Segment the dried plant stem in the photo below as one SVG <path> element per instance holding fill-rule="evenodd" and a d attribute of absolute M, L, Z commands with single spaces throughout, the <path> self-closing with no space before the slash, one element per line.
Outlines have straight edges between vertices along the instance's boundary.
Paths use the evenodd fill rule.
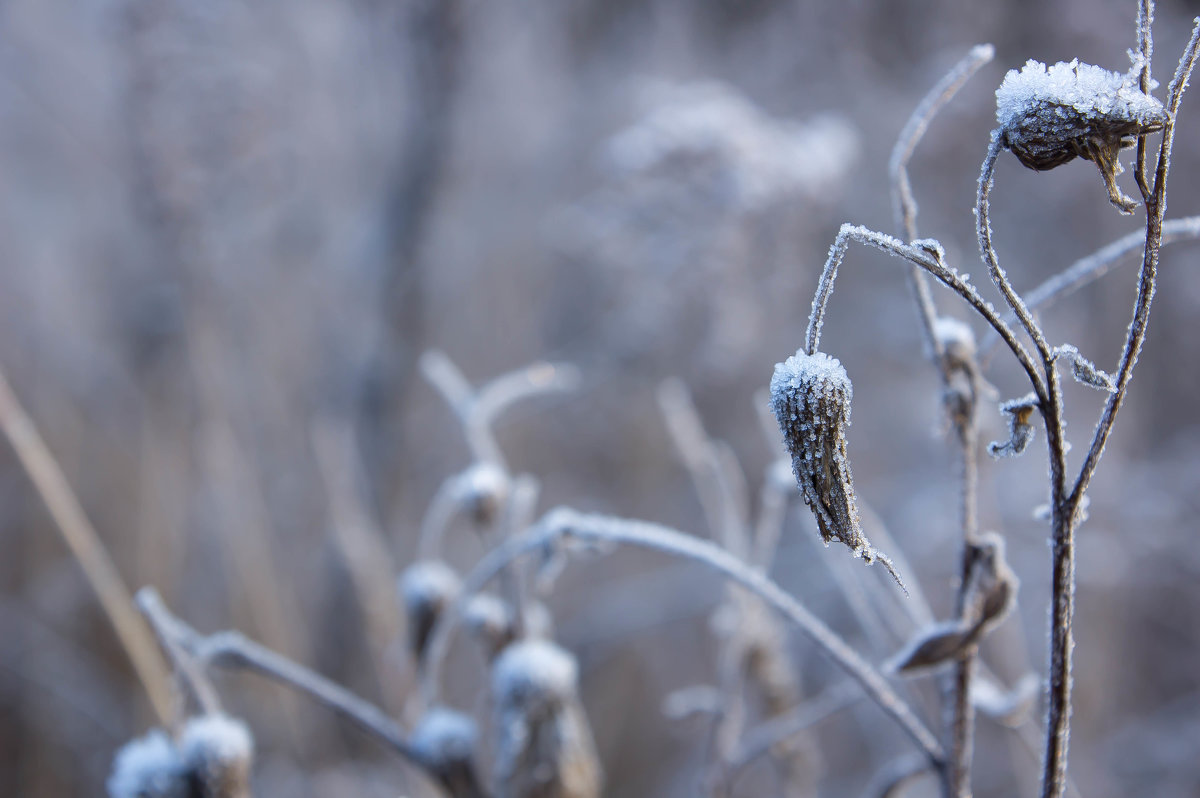
<path fill-rule="evenodd" d="M 979 69 L 994 58 L 994 47 L 988 43 L 976 46 L 947 73 L 920 102 L 898 137 L 889 162 L 889 171 L 896 228 L 904 240 L 911 242 L 918 237 L 916 222 L 918 207 L 912 191 L 907 169 L 909 160 L 933 119 Z M 937 312 L 926 277 L 915 264 L 909 271 L 909 284 L 917 305 L 928 350 L 939 364 L 942 357 L 942 345 L 935 334 Z"/>
<path fill-rule="evenodd" d="M 170 613 L 155 590 L 147 587 L 138 592 L 137 601 L 161 639 L 168 640 L 204 666 L 248 670 L 290 687 L 338 713 L 372 736 L 380 740 L 406 760 L 425 771 L 436 782 L 441 783 L 435 766 L 410 744 L 400 726 L 377 707 L 327 679 L 234 631 L 224 631 L 204 636 Z M 456 793 L 457 798 L 483 798 L 484 792 L 477 789 Z"/>
<path fill-rule="evenodd" d="M 739 746 L 731 755 L 726 767 L 727 786 L 732 787 L 735 780 L 745 768 L 780 744 L 797 735 L 819 722 L 851 706 L 862 698 L 862 693 L 855 684 L 843 683 L 828 689 L 819 695 L 802 703 L 787 713 L 767 720 L 745 734 Z"/>
<path fill-rule="evenodd" d="M 814 299 L 806 336 L 806 352 L 811 354 L 817 351 L 827 303 L 831 295 L 838 268 L 844 259 L 850 242 L 855 241 L 878 249 L 916 265 L 956 292 L 987 321 L 1013 352 L 1029 379 L 1040 400 L 1047 398 L 1045 381 L 1037 366 L 1012 330 L 996 311 L 992 304 L 984 300 L 975 287 L 924 248 L 905 244 L 894 237 L 859 226 L 844 224 L 839 231 L 823 270 Z"/>
<path fill-rule="evenodd" d="M 1155 291 L 1166 199 L 1166 189 L 1178 107 L 1196 61 L 1200 38 L 1199 18 L 1168 90 L 1168 120 L 1163 130 L 1152 193 L 1146 202 L 1147 218 L 1146 241 L 1134 309 L 1116 376 L 1115 388 L 1109 395 L 1084 462 L 1070 493 L 1066 494 L 1062 473 L 1065 468 L 1065 447 L 1061 438 L 1061 418 L 1045 417 L 1051 447 L 1053 548 L 1052 612 L 1049 715 L 1042 787 L 1042 798 L 1061 798 L 1065 789 L 1068 750 L 1073 638 L 1072 631 L 1074 596 L 1074 534 L 1079 508 L 1113 426 L 1146 335 L 1150 307 Z M 1060 412 L 1061 393 L 1055 388 L 1056 404 L 1042 410 Z M 1057 429 L 1058 441 L 1051 433 L 1052 422 Z M 1054 367 L 1048 365 L 1048 376 L 1055 377 Z"/>
<path fill-rule="evenodd" d="M 977 647 L 971 646 L 960 656 L 955 664 L 953 674 L 950 734 L 950 793 L 957 798 L 965 798 L 971 795 L 971 771 L 974 745 L 975 711 L 969 694 L 977 657 Z M 978 393 L 972 385 L 971 406 L 965 419 L 958 426 L 960 444 L 962 476 L 961 519 L 963 536 L 959 587 L 956 602 L 956 616 L 962 619 L 966 609 L 966 594 L 973 556 L 973 547 L 978 536 L 977 523 L 978 461 L 978 436 L 975 418 L 974 397 Z"/>
<path fill-rule="evenodd" d="M 995 168 L 998 158 L 1004 147 L 999 130 L 993 132 L 987 154 L 982 164 L 978 187 L 976 210 L 978 245 L 989 274 L 1020 323 L 1032 340 L 1044 363 L 1048 365 L 1053 359 L 1051 350 L 1041 329 L 1021 298 L 1012 286 L 1005 272 L 1000 266 L 993 246 L 989 212 L 990 206 L 990 193 L 993 185 Z M 1038 390 L 1039 398 L 1045 399 L 1043 392 Z"/>
<path fill-rule="evenodd" d="M 1153 39 L 1152 32 L 1154 8 L 1154 0 L 1141 0 L 1138 11 L 1137 25 L 1138 52 L 1141 59 L 1141 67 L 1139 77 L 1139 87 L 1142 93 L 1151 94 L 1151 67 L 1153 52 Z M 1147 181 L 1146 167 L 1147 161 L 1147 141 L 1145 136 L 1138 138 L 1136 154 L 1135 175 L 1144 204 L 1154 194 Z"/>
<path fill-rule="evenodd" d="M 164 725 L 170 722 L 172 704 L 168 689 L 169 671 L 149 629 L 136 613 L 131 596 L 95 529 L 88 519 L 57 462 L 0 370 L 0 426 L 22 465 L 50 512 L 64 540 L 79 563 L 125 649 L 158 717 Z"/>
<path fill-rule="evenodd" d="M 945 760 L 945 753 L 936 738 L 876 669 L 864 660 L 838 636 L 800 603 L 767 577 L 714 544 L 653 523 L 581 513 L 562 507 L 549 512 L 525 535 L 511 539 L 488 554 L 463 581 L 462 593 L 451 609 L 440 618 L 431 638 L 429 665 L 422 685 L 426 700 L 432 702 L 438 694 L 440 666 L 446 655 L 457 620 L 470 596 L 479 591 L 508 564 L 529 553 L 571 540 L 596 546 L 618 543 L 648 548 L 697 562 L 717 571 L 759 597 L 799 628 L 821 651 L 859 683 L 867 694 L 890 717 L 896 721 L 935 766 L 941 767 Z"/>
<path fill-rule="evenodd" d="M 1121 258 L 1133 252 L 1144 252 L 1146 241 L 1145 229 L 1131 233 L 1076 261 L 1066 269 L 1045 281 L 1024 296 L 1026 305 L 1031 311 L 1040 310 L 1094 282 L 1105 275 L 1116 266 Z M 1162 222 L 1160 246 L 1200 238 L 1200 216 L 1191 216 Z M 985 356 L 999 340 L 994 331 L 990 331 L 979 346 L 980 356 Z M 1010 314 L 1004 318 L 1009 323 L 1015 322 L 1015 316 Z"/>

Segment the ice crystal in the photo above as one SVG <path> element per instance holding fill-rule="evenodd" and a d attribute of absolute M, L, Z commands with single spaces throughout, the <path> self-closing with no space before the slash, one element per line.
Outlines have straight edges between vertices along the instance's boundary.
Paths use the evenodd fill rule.
<path fill-rule="evenodd" d="M 164 731 L 156 729 L 142 737 L 132 740 L 119 750 L 116 756 L 112 773 L 107 782 L 107 787 L 110 798 L 183 798 L 182 777 L 185 767 L 171 739 Z"/>

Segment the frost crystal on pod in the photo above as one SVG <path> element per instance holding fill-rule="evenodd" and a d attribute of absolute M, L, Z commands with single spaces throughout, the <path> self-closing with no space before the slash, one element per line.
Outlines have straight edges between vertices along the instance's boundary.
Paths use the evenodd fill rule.
<path fill-rule="evenodd" d="M 1104 179 L 1112 203 L 1125 213 L 1131 212 L 1135 203 L 1117 188 L 1115 178 L 1122 170 L 1118 157 L 1119 149 L 1133 145 L 1137 136 L 1161 130 L 1167 121 L 1167 113 L 1161 102 L 1140 90 L 1136 73 L 1121 74 L 1075 60 L 1057 63 L 1050 67 L 1030 59 L 1020 70 L 1010 70 L 996 93 L 997 119 L 1002 143 L 1027 167 L 1036 170 L 1049 170 L 1078 156 L 1096 163 Z"/>
<path fill-rule="evenodd" d="M 869 563 L 879 560 L 903 585 L 890 560 L 872 548 L 862 530 L 847 452 L 846 429 L 849 425 L 852 385 L 841 363 L 825 353 L 807 354 L 802 350 L 776 366 L 770 385 L 771 405 L 792 460 L 792 469 L 803 499 L 813 512 L 822 538 L 827 543 L 837 540 L 851 548 L 855 556 Z"/>

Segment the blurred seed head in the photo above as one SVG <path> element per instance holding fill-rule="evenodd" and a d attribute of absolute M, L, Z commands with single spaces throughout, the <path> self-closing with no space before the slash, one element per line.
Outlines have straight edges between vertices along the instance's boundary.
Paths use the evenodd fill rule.
<path fill-rule="evenodd" d="M 494 704 L 495 762 L 497 798 L 595 798 L 600 795 L 601 773 L 590 730 L 577 695 L 578 671 L 574 656 L 549 640 L 527 639 L 512 644 L 498 657 L 492 668 L 492 696 Z"/>
<path fill-rule="evenodd" d="M 214 714 L 192 718 L 184 727 L 177 745 L 182 762 L 196 783 L 201 786 L 198 792 L 199 798 L 250 798 L 250 772 L 253 755 L 253 739 L 247 727 L 240 721 L 227 716 Z"/>
<path fill-rule="evenodd" d="M 459 476 L 456 486 L 456 497 L 460 505 L 468 511 L 476 523 L 482 526 L 490 526 L 498 520 L 505 506 L 511 488 L 510 479 L 503 469 L 496 464 L 485 462 L 478 462 L 471 466 Z"/>
<path fill-rule="evenodd" d="M 440 774 L 447 774 L 464 766 L 471 767 L 472 759 L 478 744 L 478 729 L 474 720 L 469 716 L 445 707 L 435 706 L 426 711 L 410 737 L 410 742 L 416 754 L 429 766 Z"/>
<path fill-rule="evenodd" d="M 110 798 L 250 798 L 250 772 L 253 756 L 253 739 L 245 724 L 223 715 L 207 715 L 193 718 L 186 723 L 177 742 L 173 740 L 163 731 L 156 729 L 124 746 L 117 754 L 107 787 Z"/>
<path fill-rule="evenodd" d="M 824 353 L 809 354 L 801 350 L 783 363 L 777 364 L 770 385 L 771 406 L 783 434 L 785 445 L 791 457 L 793 473 L 803 498 L 815 516 L 822 539 L 828 543 L 836 539 L 851 548 L 855 556 L 869 563 L 879 559 L 900 582 L 889 559 L 874 550 L 862 530 L 847 450 L 846 430 L 850 423 L 852 385 L 840 361 Z"/>
<path fill-rule="evenodd" d="M 486 659 L 490 662 L 498 655 L 500 651 L 512 642 L 515 636 L 515 625 L 512 610 L 506 602 L 496 596 L 481 593 L 471 597 L 464 610 L 463 621 L 468 632 L 479 644 L 483 650 Z"/>
<path fill-rule="evenodd" d="M 420 660 L 429 641 L 429 637 L 440 615 L 457 596 L 460 589 L 460 582 L 456 573 L 446 563 L 436 560 L 424 560 L 411 564 L 402 574 L 398 583 L 407 618 L 410 650 Z"/>

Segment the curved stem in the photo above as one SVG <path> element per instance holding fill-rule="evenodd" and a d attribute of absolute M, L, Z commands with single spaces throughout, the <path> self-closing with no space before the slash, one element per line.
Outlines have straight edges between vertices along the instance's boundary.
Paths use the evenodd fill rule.
<path fill-rule="evenodd" d="M 920 102 L 898 137 L 889 162 L 889 172 L 896 229 L 903 239 L 910 242 L 917 238 L 917 203 L 913 194 L 908 174 L 908 162 L 933 119 L 979 69 L 994 58 L 994 47 L 988 43 L 976 46 L 947 73 Z M 937 313 L 927 279 L 917 266 L 913 266 L 909 273 L 909 282 L 920 316 L 928 350 L 939 365 L 943 354 L 942 346 L 935 333 Z"/>
<path fill-rule="evenodd" d="M 999 264 L 993 247 L 989 213 L 989 200 L 998 156 L 1004 148 L 998 130 L 992 133 L 988 151 L 982 165 L 978 188 L 976 211 L 978 244 L 982 257 L 991 277 L 1018 320 L 1029 335 L 1042 358 L 1044 364 L 1052 362 L 1052 353 L 1040 328 L 1009 281 L 1006 274 Z"/>
<path fill-rule="evenodd" d="M 571 541 L 593 546 L 624 544 L 652 549 L 700 563 L 732 580 L 760 598 L 790 621 L 828 657 L 851 676 L 888 716 L 892 717 L 918 746 L 933 765 L 941 768 L 946 756 L 936 738 L 874 667 L 864 660 L 834 632 L 773 581 L 716 545 L 653 523 L 582 513 L 559 507 L 547 513 L 526 535 L 511 539 L 488 554 L 463 581 L 462 592 L 451 608 L 440 617 L 429 644 L 429 663 L 422 685 L 426 700 L 432 702 L 438 694 L 438 676 L 460 614 L 470 596 L 479 591 L 507 565 L 528 553 Z"/>
<path fill-rule="evenodd" d="M 978 290 L 955 271 L 946 266 L 938 255 L 920 247 L 905 244 L 891 236 L 847 223 L 840 228 L 821 276 L 811 312 L 806 339 L 806 352 L 811 354 L 817 351 L 827 303 L 831 295 L 838 268 L 844 258 L 850 241 L 856 241 L 908 261 L 933 276 L 962 297 L 996 332 L 1009 347 L 1026 373 L 1039 399 L 1045 401 L 1048 397 L 1042 375 L 1029 354 L 1008 325 L 998 314 L 992 304 L 983 299 Z"/>
<path fill-rule="evenodd" d="M 1072 265 L 1045 281 L 1024 296 L 1026 305 L 1031 311 L 1040 310 L 1077 291 L 1109 273 L 1118 263 L 1121 258 L 1135 251 L 1144 251 L 1147 232 L 1143 229 L 1128 234 L 1086 256 L 1075 261 Z M 1189 216 L 1162 222 L 1160 245 L 1200 238 L 1200 216 Z M 992 330 L 978 347 L 981 357 L 986 355 L 1000 339 Z M 1011 323 L 1016 321 L 1016 316 L 1010 313 L 1005 317 L 1005 321 Z"/>

